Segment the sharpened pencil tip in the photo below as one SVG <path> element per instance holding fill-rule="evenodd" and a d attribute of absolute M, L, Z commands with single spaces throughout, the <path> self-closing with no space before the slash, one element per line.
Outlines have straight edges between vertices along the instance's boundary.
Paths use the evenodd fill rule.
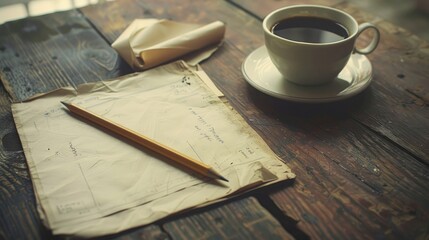
<path fill-rule="evenodd" d="M 219 176 L 219 179 L 224 181 L 229 182 L 229 180 L 228 180 L 222 176 Z"/>
<path fill-rule="evenodd" d="M 60 101 L 64 106 L 68 108 L 70 104 L 63 101 Z"/>
<path fill-rule="evenodd" d="M 214 170 L 213 169 L 209 169 L 207 173 L 208 173 L 208 176 L 212 177 L 213 179 L 217 179 L 228 182 L 230 181 L 228 180 Z"/>

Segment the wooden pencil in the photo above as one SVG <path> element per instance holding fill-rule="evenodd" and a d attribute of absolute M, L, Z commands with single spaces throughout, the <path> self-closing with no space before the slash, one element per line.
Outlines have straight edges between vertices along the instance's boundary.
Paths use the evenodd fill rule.
<path fill-rule="evenodd" d="M 192 159 L 192 158 L 181 153 L 171 148 L 145 136 L 132 130 L 125 127 L 93 113 L 71 103 L 60 102 L 69 109 L 69 111 L 95 124 L 103 127 L 134 142 L 151 150 L 164 156 L 193 171 L 209 178 L 222 180 L 228 182 L 228 180 L 222 176 L 206 164 L 200 161 Z"/>

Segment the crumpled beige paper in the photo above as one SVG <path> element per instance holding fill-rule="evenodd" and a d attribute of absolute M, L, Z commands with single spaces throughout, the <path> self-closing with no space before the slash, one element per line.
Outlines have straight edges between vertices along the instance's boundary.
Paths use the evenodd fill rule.
<path fill-rule="evenodd" d="M 60 89 L 36 97 L 26 102 L 12 104 L 12 112 L 28 164 L 34 187 L 38 210 L 43 223 L 52 230 L 53 235 L 72 235 L 76 237 L 94 237 L 114 233 L 153 222 L 173 214 L 219 201 L 253 188 L 296 177 L 287 165 L 273 153 L 269 147 L 238 113 L 220 99 L 207 85 L 206 75 L 189 67 L 182 60 L 145 71 L 128 75 L 114 80 L 80 85 L 76 90 L 70 87 Z M 80 119 L 70 114 L 60 101 L 70 101 L 110 120 L 149 137 L 182 153 L 208 164 L 228 179 L 228 183 L 208 181 L 172 164 L 166 159 Z"/>
<path fill-rule="evenodd" d="M 136 19 L 130 25 L 119 37 L 112 45 L 124 60 L 137 71 L 151 68 L 171 61 L 180 58 L 184 60 L 191 65 L 195 65 L 207 58 L 221 45 L 225 32 L 225 23 L 218 21 L 205 25 L 182 23 L 172 21 L 164 19 Z"/>

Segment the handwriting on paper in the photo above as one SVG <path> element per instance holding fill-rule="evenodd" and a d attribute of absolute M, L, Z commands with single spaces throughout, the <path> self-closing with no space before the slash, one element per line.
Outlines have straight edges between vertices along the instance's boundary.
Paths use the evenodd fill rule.
<path fill-rule="evenodd" d="M 223 144 L 225 142 L 224 141 L 213 126 L 212 124 L 211 124 L 201 115 L 194 109 L 191 107 L 188 109 L 191 114 L 196 117 L 198 125 L 193 126 L 195 127 L 195 128 L 199 133 L 201 137 L 209 141 L 216 141 L 219 143 Z"/>

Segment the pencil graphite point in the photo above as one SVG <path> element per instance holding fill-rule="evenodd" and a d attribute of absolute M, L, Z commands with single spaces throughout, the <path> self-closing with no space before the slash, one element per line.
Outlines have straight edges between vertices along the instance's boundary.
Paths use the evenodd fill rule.
<path fill-rule="evenodd" d="M 229 180 L 228 180 L 222 176 L 219 176 L 219 179 L 224 181 L 229 182 Z"/>
<path fill-rule="evenodd" d="M 208 174 L 210 176 L 213 178 L 228 182 L 230 181 L 228 180 L 224 177 L 218 173 L 214 170 L 213 169 L 209 169 Z"/>
<path fill-rule="evenodd" d="M 68 107 L 70 104 L 63 101 L 60 101 L 62 104 L 68 108 Z"/>

